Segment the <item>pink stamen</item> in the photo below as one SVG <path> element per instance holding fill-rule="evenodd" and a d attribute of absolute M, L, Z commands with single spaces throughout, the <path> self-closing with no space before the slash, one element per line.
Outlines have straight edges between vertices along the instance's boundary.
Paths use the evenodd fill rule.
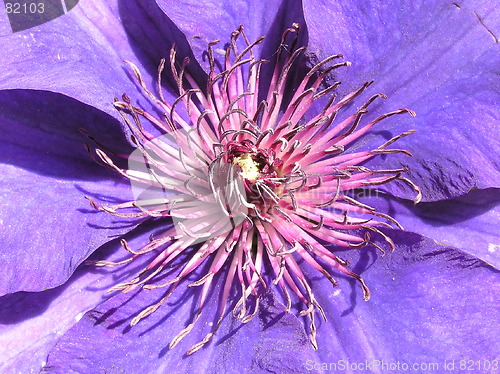
<path fill-rule="evenodd" d="M 209 73 L 206 87 L 200 88 L 189 72 L 189 58 L 178 62 L 175 47 L 170 54 L 170 69 L 180 96 L 170 105 L 163 96 L 161 80 L 166 61 L 162 60 L 158 69 L 157 95 L 148 89 L 138 67 L 127 61 L 140 86 L 152 102 L 165 114 L 161 119 L 134 106 L 126 95 L 114 103 L 132 133 L 131 139 L 137 149 L 129 158 L 129 168 L 123 168 L 100 146 L 94 150 L 96 158 L 131 181 L 136 199 L 111 206 L 100 206 L 89 197 L 92 207 L 114 215 L 127 218 L 169 217 L 164 232 L 139 249 L 132 249 L 124 239 L 121 244 L 131 257 L 119 262 L 97 261 L 96 266 L 122 266 L 141 256 L 151 256 L 151 261 L 135 278 L 110 289 L 126 292 L 139 288 L 150 290 L 167 287 L 168 291 L 158 302 L 145 308 L 130 323 L 134 325 L 164 304 L 181 283 L 188 287 L 201 289 L 198 294 L 198 310 L 188 324 L 170 342 L 171 349 L 191 332 L 203 314 L 214 279 L 220 275 L 223 279 L 215 325 L 200 341 L 189 349 L 188 354 L 196 352 L 211 340 L 226 316 L 229 304 L 233 305 L 232 314 L 244 324 L 257 315 L 261 296 L 270 282 L 281 290 L 288 313 L 295 298 L 306 306 L 299 314 L 309 320 L 308 329 L 312 346 L 317 349 L 315 312 L 327 318 L 297 260 L 302 259 L 336 286 L 331 270 L 353 277 L 362 287 L 365 301 L 371 294 L 362 278 L 348 269 L 349 263 L 335 255 L 335 246 L 356 250 L 369 244 L 383 252 L 383 248 L 372 241 L 371 236 L 378 236 L 394 251 L 394 243 L 379 227 L 403 227 L 394 219 L 357 200 L 355 192 L 399 180 L 416 190 L 415 203 L 421 199 L 420 189 L 404 175 L 407 168 L 370 170 L 361 164 L 379 154 L 403 153 L 411 156 L 407 150 L 387 149 L 395 141 L 414 132 L 410 130 L 398 135 L 371 151 L 349 152 L 349 145 L 361 138 L 386 117 L 404 113 L 415 114 L 406 108 L 381 115 L 367 124 L 363 116 L 372 102 L 386 95 L 374 94 L 355 112 L 339 123 L 335 123 L 336 115 L 366 90 L 373 82 L 368 82 L 336 103 L 334 93 L 340 82 L 321 87 L 331 70 L 350 66 L 349 62 L 332 63 L 343 55 L 332 56 L 315 65 L 300 81 L 289 103 L 285 102 L 284 91 L 303 48 L 296 48 L 300 27 L 296 24 L 284 32 L 269 87 L 262 87 L 260 77 L 261 60 L 257 60 L 253 50 L 264 38 L 249 43 L 242 26 L 234 32 L 224 58 L 222 71 L 217 72 L 212 41 L 208 47 Z M 309 115 L 317 100 L 331 94 L 321 112 Z M 177 265 L 176 275 L 166 281 L 160 281 L 166 269 Z M 152 134 L 159 131 L 165 136 L 155 139 Z M 267 98 L 259 103 L 259 91 Z M 179 261 L 180 255 L 186 255 L 186 261 Z M 199 277 L 195 280 L 189 279 L 194 273 Z M 208 262 L 207 271 L 200 272 Z"/>

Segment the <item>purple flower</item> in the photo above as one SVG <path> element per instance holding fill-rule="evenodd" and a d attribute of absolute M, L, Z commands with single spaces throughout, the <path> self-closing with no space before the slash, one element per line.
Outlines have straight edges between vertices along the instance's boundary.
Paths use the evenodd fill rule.
<path fill-rule="evenodd" d="M 66 15 L 42 26 L 11 35 L 3 29 L 1 63 L 5 75 L 0 84 L 2 153 L 1 264 L 3 271 L 0 338 L 1 369 L 6 372 L 80 372 L 298 372 L 366 369 L 374 372 L 406 370 L 400 365 L 434 365 L 497 371 L 498 342 L 493 332 L 499 315 L 495 306 L 497 252 L 498 141 L 492 136 L 498 81 L 493 71 L 496 60 L 495 11 L 492 4 L 401 5 L 390 9 L 365 2 L 326 6 L 317 1 L 270 3 L 264 8 L 253 2 L 226 5 L 158 2 L 141 5 L 129 2 L 101 4 L 85 1 Z M 206 45 L 217 38 L 223 40 L 242 23 L 250 44 L 264 34 L 267 38 L 242 57 L 251 60 L 240 66 L 231 58 L 235 80 L 224 73 L 212 88 L 225 83 L 236 91 L 226 98 L 224 114 L 232 103 L 238 108 L 227 120 L 258 111 L 258 101 L 252 104 L 237 79 L 238 71 L 257 71 L 264 58 L 257 86 L 270 105 L 246 127 L 239 125 L 217 129 L 195 115 L 198 128 L 154 140 L 170 122 L 150 102 L 175 104 L 179 89 L 193 111 L 203 106 L 207 77 L 215 82 L 214 72 L 225 71 L 222 42 L 207 54 Z M 219 319 L 225 305 L 235 307 L 241 297 L 240 288 L 226 288 L 231 271 L 243 268 L 229 264 L 243 241 L 225 239 L 231 250 L 220 252 L 219 262 L 196 263 L 192 252 L 182 250 L 157 275 L 157 282 L 177 283 L 180 268 L 187 269 L 175 293 L 133 289 L 155 270 L 151 268 L 133 283 L 126 283 L 151 263 L 148 255 L 136 255 L 142 248 L 156 256 L 169 252 L 171 235 L 186 250 L 190 239 L 201 241 L 197 248 L 249 226 L 245 217 L 257 217 L 248 249 L 250 276 L 234 274 L 238 287 L 245 286 L 251 306 L 244 324 L 230 315 Z M 338 102 L 345 104 L 323 137 L 316 137 L 315 117 L 325 107 L 311 96 L 338 81 Z M 373 212 L 361 203 L 377 208 L 374 220 L 355 224 L 377 230 L 371 237 L 338 230 L 355 221 L 341 220 L 330 207 L 341 196 L 365 215 Z M 358 157 L 341 179 L 316 171 L 316 181 L 299 173 L 313 164 L 314 151 L 328 159 Z M 314 66 L 329 68 L 319 62 L 341 52 L 353 65 L 325 73 L 325 86 L 300 88 L 300 79 Z M 188 86 L 164 76 L 163 97 L 157 95 L 157 66 L 174 44 Z M 146 171 L 132 190 L 120 175 L 93 162 L 81 144 L 84 139 L 100 160 L 130 177 L 132 172 Z M 297 49 L 307 45 L 303 56 L 290 65 L 290 76 L 299 80 L 280 87 L 279 74 Z M 414 127 L 418 133 L 396 139 L 397 148 L 411 151 L 373 157 L 373 150 L 389 150 L 393 144 L 381 145 Z M 99 264 L 128 260 L 122 246 L 136 258 L 126 266 L 98 268 L 80 264 L 88 257 Z M 415 120 L 396 115 L 379 122 L 364 135 L 381 114 L 408 107 L 417 112 Z M 375 187 L 378 195 L 356 196 L 357 206 L 344 192 L 344 188 Z M 327 321 L 296 315 L 304 306 L 322 307 Z M 135 149 L 149 161 L 133 168 L 121 159 Z M 166 174 L 164 164 L 169 146 L 180 147 L 189 160 L 170 154 L 172 166 Z M 355 139 L 344 154 L 330 155 L 346 133 Z M 303 240 L 291 256 L 278 256 L 293 235 Z M 128 94 L 115 104 L 132 127 L 122 129 L 111 99 L 124 92 Z M 376 220 L 395 223 L 391 216 L 403 224 L 408 231 L 376 228 Z M 329 215 L 295 213 L 302 204 L 314 204 Z M 302 26 L 299 38 L 282 38 L 283 31 L 295 22 Z M 344 272 L 370 286 L 371 300 L 363 303 L 359 285 Z M 284 121 L 281 128 L 273 123 L 296 113 L 302 131 Z M 186 219 L 186 196 L 198 196 L 192 215 Z M 376 250 L 388 240 L 394 242 L 395 251 L 382 256 Z M 413 206 L 413 183 L 421 187 L 423 203 Z M 217 206 L 228 206 L 227 215 L 203 218 Z M 192 179 L 166 184 L 176 173 L 195 175 Z M 142 81 L 137 84 L 123 60 L 131 61 L 134 73 L 140 71 Z M 291 291 L 293 302 L 288 313 L 282 285 Z M 85 195 L 110 214 L 89 209 Z M 345 103 L 342 99 L 362 86 L 359 98 Z M 381 91 L 389 98 L 362 105 Z M 292 147 L 293 141 L 310 136 L 315 141 Z M 372 245 L 341 250 L 346 242 Z M 110 287 L 132 291 L 104 296 Z M 340 285 L 334 289 L 325 273 L 331 272 Z M 315 244 L 303 234 L 317 228 Z M 173 122 L 188 120 L 189 108 Z M 317 186 L 318 193 L 304 193 L 306 186 Z M 190 356 L 183 355 L 193 347 L 200 350 Z M 163 215 L 174 215 L 174 227 Z M 256 293 L 263 284 L 269 284 L 266 292 Z M 283 106 L 270 104 L 283 96 Z M 333 129 L 340 122 L 346 126 L 340 132 Z M 137 116 L 147 117 L 138 128 Z M 275 248 L 275 257 L 263 246 Z M 169 206 L 173 191 L 177 202 Z M 266 134 L 263 125 L 276 130 Z M 197 149 L 187 146 L 192 138 Z M 219 142 L 223 147 L 204 147 Z M 172 339 L 179 345 L 169 350 Z M 383 169 L 387 174 L 370 174 Z"/>

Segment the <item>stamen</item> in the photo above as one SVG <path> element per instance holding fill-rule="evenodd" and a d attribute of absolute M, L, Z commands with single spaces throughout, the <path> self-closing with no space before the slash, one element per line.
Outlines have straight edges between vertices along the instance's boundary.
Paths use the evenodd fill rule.
<path fill-rule="evenodd" d="M 370 81 L 336 102 L 332 94 L 324 107 L 314 114 L 315 101 L 333 92 L 341 82 L 328 85 L 326 81 L 333 69 L 347 67 L 352 63 L 345 61 L 329 65 L 333 61 L 344 57 L 340 54 L 328 57 L 301 75 L 295 70 L 304 47 L 298 46 L 300 25 L 294 24 L 283 33 L 268 88 L 260 80 L 261 64 L 269 61 L 256 58 L 254 48 L 263 42 L 263 36 L 250 43 L 241 25 L 232 35 L 222 61 L 217 61 L 214 51 L 215 40 L 207 47 L 209 70 L 206 86 L 203 90 L 190 72 L 189 57 L 178 61 L 175 45 L 170 52 L 170 72 L 177 86 L 178 96 L 170 105 L 163 95 L 162 75 L 167 61 L 163 58 L 158 66 L 157 83 L 158 99 L 147 87 L 138 67 L 126 60 L 142 91 L 161 112 L 160 118 L 135 106 L 127 95 L 113 103 L 131 132 L 130 139 L 136 149 L 129 159 L 129 168 L 123 168 L 114 158 L 120 157 L 99 144 L 88 134 L 87 152 L 99 162 L 116 171 L 133 183 L 135 199 L 110 206 L 100 206 L 92 197 L 86 197 L 93 209 L 124 218 L 171 220 L 163 232 L 136 250 L 123 238 L 120 244 L 129 255 L 122 261 L 93 261 L 94 266 L 126 266 L 140 256 L 151 256 L 151 262 L 132 279 L 108 290 L 128 292 L 138 289 L 152 291 L 167 286 L 167 292 L 155 303 L 146 307 L 131 320 L 132 327 L 159 309 L 180 285 L 189 288 L 200 287 L 199 305 L 186 326 L 171 341 L 169 348 L 173 349 L 190 333 L 205 311 L 213 281 L 222 275 L 223 285 L 214 327 L 208 331 L 200 324 L 200 341 L 189 348 L 187 355 L 193 354 L 210 343 L 228 313 L 248 324 L 259 313 L 260 299 L 270 282 L 282 292 L 288 313 L 297 301 L 305 309 L 298 313 L 309 321 L 307 328 L 312 347 L 318 349 L 315 313 L 319 312 L 326 321 L 326 316 L 301 268 L 304 261 L 333 285 L 338 286 L 329 269 L 350 276 L 360 284 L 364 300 L 370 299 L 370 291 L 362 278 L 347 268 L 351 265 L 334 254 L 338 248 L 358 250 L 370 244 L 384 254 L 385 250 L 370 238 L 380 236 L 394 252 L 396 244 L 379 227 L 403 228 L 396 219 L 349 196 L 351 190 L 401 181 L 416 191 L 415 204 L 422 199 L 422 191 L 405 175 L 410 171 L 406 167 L 371 170 L 363 164 L 379 154 L 412 153 L 403 149 L 387 149 L 396 141 L 415 132 L 409 129 L 370 151 L 351 152 L 350 145 L 365 136 L 373 126 L 391 116 L 404 113 L 416 114 L 408 109 L 400 109 L 380 115 L 371 122 L 365 121 L 368 108 L 377 98 L 387 98 L 382 92 L 372 96 L 354 112 L 342 116 L 346 119 L 335 124 L 338 113 L 347 111 L 348 104 L 361 95 L 374 81 Z M 145 121 L 164 134 L 163 142 L 155 138 L 140 121 Z M 291 99 L 284 93 L 292 77 L 299 77 Z M 186 261 L 174 261 L 187 253 L 191 254 Z M 199 272 L 208 261 L 209 271 Z M 227 312 L 229 303 L 235 306 Z"/>

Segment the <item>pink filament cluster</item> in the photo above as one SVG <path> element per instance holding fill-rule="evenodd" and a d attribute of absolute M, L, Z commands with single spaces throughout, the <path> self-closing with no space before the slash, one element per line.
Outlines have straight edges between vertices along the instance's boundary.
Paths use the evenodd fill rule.
<path fill-rule="evenodd" d="M 256 59 L 253 50 L 264 38 L 250 44 L 241 27 L 232 34 L 222 72 L 217 72 L 212 42 L 208 47 L 210 69 L 206 87 L 200 88 L 186 69 L 188 58 L 178 65 L 175 48 L 171 51 L 170 66 L 179 90 L 179 98 L 170 105 L 163 97 L 161 79 L 166 60 L 161 61 L 158 77 L 158 97 L 147 88 L 138 68 L 129 62 L 133 72 L 147 95 L 164 113 L 161 120 L 133 105 L 127 95 L 115 104 L 133 133 L 132 140 L 148 166 L 146 170 L 121 169 L 103 150 L 95 149 L 101 160 L 132 181 L 160 193 L 112 206 L 99 206 L 91 201 L 96 208 L 121 217 L 172 217 L 177 223 L 138 250 L 133 250 L 125 240 L 122 244 L 132 255 L 123 262 L 98 261 L 97 266 L 112 266 L 127 263 L 146 253 L 155 253 L 154 259 L 137 277 L 112 289 L 126 292 L 139 288 L 148 290 L 167 287 L 166 293 L 158 302 L 147 307 L 131 321 L 133 326 L 164 304 L 178 286 L 197 270 L 209 268 L 202 276 L 187 287 L 200 287 L 199 306 L 194 318 L 170 343 L 171 349 L 191 331 L 201 316 L 216 275 L 221 275 L 223 282 L 216 325 L 187 354 L 194 353 L 211 340 L 226 314 L 228 305 L 233 305 L 233 315 L 244 323 L 250 321 L 258 312 L 260 298 L 271 282 L 282 291 L 287 311 L 291 310 L 292 298 L 301 301 L 305 307 L 299 314 L 309 319 L 308 329 L 312 346 L 317 349 L 315 315 L 318 311 L 325 316 L 300 265 L 305 262 L 329 279 L 335 287 L 336 282 L 331 274 L 332 269 L 352 277 L 360 283 L 367 301 L 371 293 L 362 278 L 348 269 L 348 263 L 334 254 L 334 247 L 358 248 L 371 244 L 383 251 L 381 247 L 371 241 L 371 235 L 381 235 L 393 251 L 395 245 L 378 227 L 401 227 L 394 219 L 350 197 L 348 191 L 400 180 L 412 186 L 417 193 L 416 202 L 420 201 L 420 190 L 404 176 L 406 169 L 372 170 L 360 165 L 376 155 L 401 152 L 409 155 L 408 151 L 388 148 L 394 141 L 413 132 L 402 133 L 372 151 L 348 153 L 346 149 L 384 118 L 401 113 L 415 114 L 406 108 L 382 115 L 369 123 L 361 124 L 368 106 L 382 94 L 374 95 L 354 113 L 338 123 L 334 123 L 338 111 L 365 90 L 370 82 L 336 102 L 334 94 L 317 114 L 310 114 L 310 108 L 322 97 L 327 98 L 340 83 L 324 87 L 324 79 L 331 70 L 350 64 L 346 62 L 331 64 L 342 55 L 332 56 L 320 62 L 310 70 L 296 88 L 290 101 L 283 102 L 291 69 L 304 48 L 293 48 L 300 28 L 296 25 L 285 32 L 269 86 L 264 88 L 259 81 L 261 66 L 265 61 Z M 178 270 L 174 278 L 162 283 L 157 279 L 180 255 L 188 253 L 189 258 Z M 141 124 L 145 120 L 168 137 L 168 141 L 159 141 Z M 245 178 L 241 156 L 259 173 L 255 179 Z M 182 102 L 184 115 L 175 109 Z M 292 44 L 291 53 L 282 46 Z"/>

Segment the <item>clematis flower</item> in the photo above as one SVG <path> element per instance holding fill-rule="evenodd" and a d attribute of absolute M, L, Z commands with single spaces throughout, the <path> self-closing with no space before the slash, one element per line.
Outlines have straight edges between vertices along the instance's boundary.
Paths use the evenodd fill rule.
<path fill-rule="evenodd" d="M 406 6 L 387 9 L 374 3 L 345 3 L 345 7 L 313 1 L 270 2 L 265 9 L 253 2 L 230 5 L 154 2 L 82 2 L 70 14 L 37 28 L 12 35 L 2 28 L 2 64 L 5 77 L 1 82 L 2 190 L 5 203 L 1 209 L 2 244 L 1 365 L 4 372 L 213 372 L 217 371 L 292 372 L 342 370 L 354 372 L 361 367 L 374 372 L 401 370 L 401 365 L 446 365 L 484 365 L 476 370 L 497 370 L 498 343 L 492 330 L 499 316 L 495 306 L 497 288 L 496 262 L 497 142 L 485 128 L 494 126 L 495 84 L 495 10 L 486 3 Z M 287 310 L 285 292 L 271 288 L 259 295 L 259 307 L 245 324 L 231 317 L 219 319 L 225 305 L 237 303 L 238 288 L 227 291 L 232 267 L 200 267 L 182 275 L 190 283 L 199 280 L 200 288 L 181 285 L 164 303 L 154 290 L 135 292 L 143 279 L 126 283 L 150 264 L 148 256 L 138 255 L 142 248 L 168 251 L 170 247 L 151 248 L 154 244 L 169 244 L 171 227 L 181 230 L 179 240 L 186 248 L 198 227 L 181 217 L 183 201 L 177 202 L 177 225 L 167 227 L 163 216 L 166 200 L 126 205 L 151 192 L 150 188 L 131 191 L 121 176 L 96 164 L 81 146 L 80 128 L 85 128 L 99 159 L 130 177 L 132 168 L 120 161 L 120 155 L 145 155 L 150 176 L 163 170 L 157 162 L 173 144 L 192 157 L 182 162 L 170 153 L 173 173 L 195 173 L 205 161 L 221 173 L 236 175 L 233 185 L 215 179 L 212 172 L 198 175 L 200 182 L 182 183 L 181 198 L 204 189 L 201 215 L 222 202 L 242 203 L 228 212 L 241 214 L 240 229 L 253 216 L 256 236 L 266 231 L 291 235 L 291 230 L 318 228 L 318 239 L 330 250 L 315 252 L 311 261 L 298 245 L 293 256 L 297 263 L 280 264 L 278 257 L 265 256 L 263 244 L 282 250 L 273 238 L 257 240 L 253 251 L 267 261 L 267 273 L 250 267 L 253 277 L 242 279 L 252 298 L 256 284 L 287 281 L 285 271 L 310 286 L 301 305 L 294 302 Z M 343 123 L 354 142 L 348 154 L 366 158 L 397 136 L 398 148 L 412 151 L 412 158 L 394 154 L 373 156 L 352 172 L 361 178 L 346 187 L 377 187 L 377 195 L 360 196 L 361 203 L 375 207 L 378 216 L 362 225 L 374 228 L 375 220 L 401 221 L 407 230 L 377 229 L 381 235 L 355 237 L 356 232 L 339 232 L 337 239 L 321 237 L 332 224 L 344 226 L 349 222 L 316 215 L 301 220 L 291 207 L 297 187 L 312 185 L 304 177 L 290 178 L 277 195 L 279 171 L 294 164 L 273 155 L 271 136 L 297 129 L 285 122 L 295 114 L 294 103 L 308 104 L 311 110 L 300 122 L 305 130 L 288 136 L 315 136 L 314 116 L 322 113 L 321 98 L 311 103 L 301 84 L 309 69 L 328 68 L 323 59 L 342 52 L 353 66 L 324 73 L 327 86 L 342 81 L 337 89 L 342 111 L 334 124 Z M 261 111 L 265 120 L 258 121 L 276 132 L 249 125 L 246 133 L 225 133 L 226 163 L 220 163 L 215 149 L 202 146 L 224 133 L 200 120 L 197 132 L 160 131 L 169 123 L 153 105 L 175 104 L 179 93 L 193 111 L 213 96 L 189 90 L 212 79 L 215 88 L 224 82 L 239 95 L 246 91 L 226 73 L 220 83 L 214 79 L 215 66 L 221 71 L 235 44 L 205 54 L 210 41 L 223 38 L 243 23 L 249 44 L 265 35 L 266 40 L 247 49 L 248 65 L 228 60 L 233 72 L 258 70 L 261 58 L 270 60 L 259 76 L 250 74 L 263 98 L 272 103 L 274 89 L 285 92 L 280 110 Z M 191 88 L 166 80 L 153 96 L 158 78 L 157 66 L 175 44 L 176 55 L 191 61 L 180 70 Z M 330 153 L 324 142 L 342 135 L 333 125 L 323 127 L 330 137 L 317 137 L 307 152 L 295 153 L 303 169 L 315 163 L 303 161 L 314 151 Z M 175 269 L 191 269 L 193 252 L 184 251 L 159 274 L 164 282 L 177 281 Z M 340 181 L 334 177 L 331 189 L 325 176 L 320 194 L 306 195 L 303 200 L 323 204 L 340 195 Z M 301 46 L 306 46 L 303 58 L 289 65 L 298 81 L 280 87 L 279 73 Z M 315 328 L 295 313 L 305 306 L 322 306 L 327 321 L 317 319 Z M 124 260 L 121 244 L 137 258 L 126 266 L 97 268 L 81 263 L 87 258 L 101 265 Z M 89 209 L 84 196 L 91 198 L 100 209 L 116 214 L 123 208 L 135 208 L 135 220 Z M 412 108 L 418 116 L 410 120 L 397 115 L 377 122 L 377 117 L 393 110 L 387 108 Z M 221 219 L 208 230 L 208 241 L 233 234 Z M 318 265 L 327 260 L 340 271 L 335 289 Z M 283 30 L 297 22 L 302 30 L 296 46 L 282 36 Z M 123 91 L 128 94 L 114 105 L 124 113 L 130 127 L 123 127 L 111 99 Z M 277 204 L 271 226 L 257 204 Z M 149 177 L 141 180 L 156 192 L 175 191 Z M 365 303 L 358 284 L 358 273 L 371 290 L 371 299 Z M 244 95 L 239 109 L 249 115 L 259 111 Z M 411 181 L 422 188 L 422 203 L 413 207 L 414 189 Z M 222 200 L 221 191 L 241 191 L 243 198 Z M 386 237 L 394 241 L 394 252 L 380 255 Z M 341 250 L 347 241 L 369 244 L 363 248 Z M 189 125 L 189 108 L 172 121 Z M 401 170 L 384 177 L 369 174 L 368 170 Z M 360 87 L 365 87 L 355 100 L 341 100 Z M 388 96 L 386 103 L 369 99 L 382 91 Z M 105 294 L 110 286 L 134 292 Z M 410 125 L 418 133 L 403 137 Z M 132 75 L 123 61 L 131 61 Z M 282 128 L 273 124 L 285 117 Z M 179 346 L 168 349 L 172 339 Z"/>
<path fill-rule="evenodd" d="M 131 104 L 130 98 L 124 94 L 123 101 L 114 102 L 130 129 L 137 150 L 130 155 L 128 169 L 121 169 L 101 148 L 94 151 L 101 160 L 136 185 L 135 199 L 111 206 L 100 206 L 89 196 L 92 207 L 122 218 L 171 217 L 175 223 L 136 252 L 124 240 L 121 244 L 133 255 L 120 262 L 96 261 L 97 266 L 115 266 L 130 263 L 142 255 L 159 251 L 144 270 L 135 278 L 110 289 L 130 292 L 140 287 L 148 290 L 169 287 L 161 300 L 143 309 L 131 322 L 132 327 L 165 304 L 179 285 L 212 257 L 210 269 L 187 287 L 201 287 L 199 308 L 192 322 L 169 343 L 171 349 L 191 332 L 201 318 L 214 278 L 225 271 L 219 316 L 213 329 L 198 343 L 189 349 L 188 354 L 196 352 L 211 340 L 223 320 L 235 283 L 241 291 L 232 313 L 246 324 L 257 315 L 262 294 L 269 287 L 264 274 L 274 273 L 273 284 L 280 287 L 286 302 L 285 311 L 290 311 L 292 304 L 290 293 L 306 306 L 300 313 L 310 319 L 310 341 L 317 350 L 315 315 L 318 311 L 326 317 L 294 255 L 304 261 L 336 285 L 332 275 L 315 258 L 360 282 L 366 301 L 370 298 L 369 289 L 361 277 L 347 268 L 348 263 L 332 253 L 322 242 L 349 248 L 360 248 L 370 244 L 384 252 L 370 237 L 370 232 L 382 237 L 394 251 L 394 242 L 376 227 L 393 224 L 401 227 L 396 221 L 351 197 L 349 191 L 365 187 L 383 185 L 394 180 L 404 181 L 416 190 L 415 203 L 421 200 L 421 192 L 411 181 L 402 176 L 406 169 L 371 170 L 359 165 L 377 155 L 409 152 L 387 147 L 413 131 L 402 133 L 369 152 L 345 153 L 345 148 L 383 120 L 394 115 L 413 112 L 405 108 L 384 114 L 362 127 L 358 127 L 370 104 L 382 95 L 374 95 L 354 113 L 334 127 L 333 123 L 340 110 L 365 90 L 370 81 L 335 104 L 333 95 L 321 112 L 305 121 L 313 104 L 337 88 L 339 82 L 319 90 L 327 73 L 350 63 L 327 64 L 343 56 L 330 56 L 313 67 L 296 88 L 288 105 L 284 105 L 285 91 L 294 63 L 304 48 L 294 50 L 300 29 L 298 24 L 284 31 L 265 101 L 258 101 L 262 61 L 255 58 L 253 50 L 264 38 L 250 43 L 241 26 L 232 33 L 230 45 L 225 54 L 223 72 L 216 72 L 213 43 L 208 45 L 209 75 L 205 94 L 186 70 L 188 59 L 177 68 L 175 47 L 170 53 L 170 67 L 181 96 L 172 104 L 165 102 L 160 80 L 158 98 L 144 85 L 140 69 L 129 63 L 139 83 L 151 100 L 164 110 L 163 120 Z M 196 251 L 173 279 L 158 283 L 163 274 L 180 255 L 191 252 L 194 246 Z M 182 100 L 191 123 L 186 122 L 175 109 Z M 154 136 L 145 126 L 141 117 L 163 134 L 163 138 Z M 343 232 L 365 229 L 364 237 Z M 292 45 L 280 66 L 285 43 Z M 165 63 L 163 59 L 158 71 L 161 79 Z M 355 213 L 369 218 L 351 217 Z M 325 70 L 316 78 L 315 72 Z"/>

